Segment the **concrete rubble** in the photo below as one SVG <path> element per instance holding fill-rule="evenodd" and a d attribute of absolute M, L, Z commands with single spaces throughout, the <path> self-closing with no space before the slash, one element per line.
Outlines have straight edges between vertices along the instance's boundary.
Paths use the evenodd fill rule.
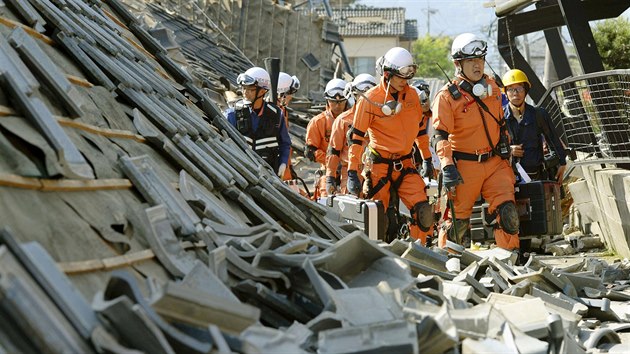
<path fill-rule="evenodd" d="M 452 253 L 399 239 L 387 244 L 368 239 L 362 232 L 341 224 L 331 211 L 293 192 L 254 154 L 201 87 L 193 69 L 177 64 L 154 34 L 172 45 L 177 39 L 151 32 L 120 1 L 42 0 L 0 0 L 0 85 L 0 150 L 4 156 L 0 165 L 0 319 L 0 353 L 29 352 L 54 353 L 305 353 L 549 353 L 620 352 L 629 347 L 630 297 L 630 261 L 612 263 L 580 253 L 564 264 L 548 256 L 531 254 L 525 265 L 517 266 L 515 254 L 498 249 L 474 252 L 451 245 Z M 545 243 L 547 251 L 566 255 L 602 245 L 592 236 Z M 47 71 L 32 63 L 38 59 L 54 68 Z"/>

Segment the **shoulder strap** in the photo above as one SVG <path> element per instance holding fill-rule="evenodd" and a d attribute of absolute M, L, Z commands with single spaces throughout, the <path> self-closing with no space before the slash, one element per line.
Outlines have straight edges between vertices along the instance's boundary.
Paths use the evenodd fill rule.
<path fill-rule="evenodd" d="M 473 94 L 471 94 L 471 95 L 478 105 L 481 108 L 488 113 L 499 126 L 502 127 L 505 125 L 505 119 L 500 119 L 496 117 L 495 116 L 489 109 L 487 105 L 478 97 Z"/>

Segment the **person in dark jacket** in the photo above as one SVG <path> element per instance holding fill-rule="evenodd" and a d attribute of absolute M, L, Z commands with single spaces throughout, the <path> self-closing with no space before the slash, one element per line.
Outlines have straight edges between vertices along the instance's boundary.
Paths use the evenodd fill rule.
<path fill-rule="evenodd" d="M 562 183 L 563 175 L 566 168 L 566 153 L 563 145 L 551 122 L 549 115 L 544 109 L 534 107 L 524 101 L 531 86 L 525 72 L 515 69 L 507 72 L 503 77 L 503 82 L 505 86 L 505 92 L 509 101 L 503 108 L 511 140 L 511 150 L 514 162 L 519 164 L 532 180 L 552 180 Z M 550 153 L 545 155 L 545 145 Z M 547 163 L 544 162 L 547 155 Z"/>
<path fill-rule="evenodd" d="M 228 121 L 245 137 L 247 144 L 271 166 L 278 176 L 282 177 L 287 167 L 290 156 L 291 141 L 282 111 L 277 105 L 265 101 L 264 97 L 271 88 L 270 76 L 267 71 L 259 67 L 253 67 L 238 76 L 237 83 L 242 87 L 244 99 L 226 112 Z"/>

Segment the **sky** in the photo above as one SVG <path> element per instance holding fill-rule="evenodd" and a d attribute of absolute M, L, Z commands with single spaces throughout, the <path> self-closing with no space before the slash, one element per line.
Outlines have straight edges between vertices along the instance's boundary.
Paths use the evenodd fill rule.
<path fill-rule="evenodd" d="M 409 19 L 417 19 L 419 27 L 419 35 L 423 35 L 427 33 L 427 24 L 429 24 L 431 35 L 444 35 L 453 36 L 465 32 L 471 32 L 481 34 L 496 17 L 492 8 L 484 8 L 482 4 L 488 0 L 389 0 L 385 2 L 381 0 L 360 0 L 359 3 L 365 5 L 379 7 L 383 7 L 385 3 L 387 7 L 406 7 L 406 17 Z M 429 16 L 427 16 L 427 9 L 429 9 Z"/>
<path fill-rule="evenodd" d="M 494 8 L 490 7 L 487 8 L 482 5 L 491 2 L 490 0 L 389 0 L 385 1 L 381 0 L 359 0 L 359 4 L 378 7 L 406 7 L 406 19 L 417 19 L 419 27 L 419 36 L 427 34 L 427 24 L 430 28 L 430 34 L 434 36 L 440 34 L 454 37 L 458 34 L 466 32 L 471 32 L 480 35 L 487 34 L 490 25 L 497 20 L 494 12 Z M 622 15 L 630 19 L 630 10 L 628 10 Z"/>
<path fill-rule="evenodd" d="M 373 0 L 358 0 L 358 4 L 377 7 L 406 7 L 406 19 L 418 19 L 418 36 L 424 36 L 430 28 L 431 36 L 444 35 L 454 37 L 465 32 L 471 32 L 484 38 L 488 43 L 488 58 L 495 65 L 500 63 L 496 42 L 496 33 L 489 34 L 491 26 L 496 27 L 497 18 L 493 7 L 484 7 L 484 3 L 493 2 L 490 0 Z M 630 19 L 630 9 L 621 15 Z"/>

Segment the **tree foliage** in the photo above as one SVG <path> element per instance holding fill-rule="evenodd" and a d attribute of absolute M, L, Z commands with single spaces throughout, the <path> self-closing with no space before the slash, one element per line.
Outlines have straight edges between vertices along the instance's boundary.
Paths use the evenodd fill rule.
<path fill-rule="evenodd" d="M 593 30 L 593 35 L 600 55 L 603 63 L 606 70 L 630 68 L 630 34 L 630 21 L 622 17 L 614 19 L 608 19 L 597 24 Z"/>
<path fill-rule="evenodd" d="M 444 75 L 435 63 L 437 62 L 447 73 L 451 78 L 454 74 L 454 68 L 450 58 L 450 49 L 452 42 L 452 38 L 445 36 L 440 36 L 434 37 L 426 35 L 414 41 L 412 48 L 412 53 L 418 66 L 417 76 L 428 78 L 443 78 Z"/>

